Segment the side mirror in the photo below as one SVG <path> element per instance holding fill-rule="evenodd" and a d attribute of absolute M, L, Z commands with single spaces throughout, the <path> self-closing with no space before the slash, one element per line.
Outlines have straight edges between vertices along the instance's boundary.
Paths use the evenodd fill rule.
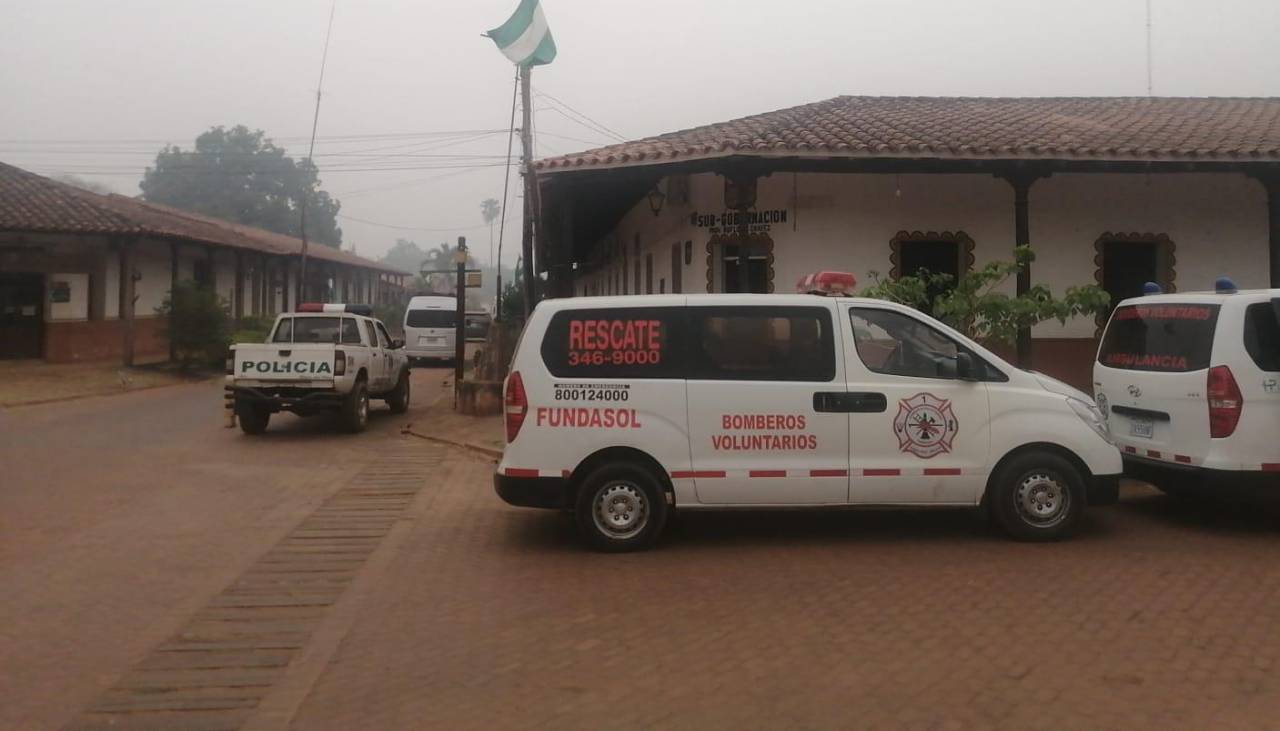
<path fill-rule="evenodd" d="M 404 347 L 405 343 L 402 339 L 391 339 L 391 349 L 399 349 Z"/>
<path fill-rule="evenodd" d="M 974 373 L 975 369 L 973 358 L 968 352 L 959 352 L 956 356 L 956 377 L 961 380 L 976 380 Z"/>

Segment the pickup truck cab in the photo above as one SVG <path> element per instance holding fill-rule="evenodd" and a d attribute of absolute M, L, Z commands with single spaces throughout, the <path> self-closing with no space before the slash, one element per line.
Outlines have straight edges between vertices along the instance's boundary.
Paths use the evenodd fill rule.
<path fill-rule="evenodd" d="M 1094 367 L 1094 392 L 1124 459 L 1126 474 L 1145 480 L 1167 493 L 1246 497 L 1253 493 L 1280 491 L 1280 333 L 1280 289 L 1239 290 L 1225 277 L 1213 291 L 1147 295 L 1122 301 L 1110 317 Z"/>
<path fill-rule="evenodd" d="M 395 414 L 405 412 L 410 404 L 409 364 L 401 342 L 391 338 L 382 322 L 370 316 L 372 309 L 368 305 L 301 304 L 297 312 L 279 314 L 264 344 L 244 343 L 233 345 L 227 361 L 226 391 L 231 417 L 247 435 L 265 432 L 271 415 L 285 410 L 302 416 L 339 411 L 346 431 L 359 432 L 367 426 L 370 398 L 384 399 Z"/>
<path fill-rule="evenodd" d="M 497 495 L 512 505 L 570 510 L 588 543 L 606 552 L 638 549 L 653 543 L 672 510 L 873 506 L 986 506 L 999 524 L 1016 539 L 1052 540 L 1069 534 L 1086 507 L 1116 502 L 1122 461 L 1090 396 L 1054 379 L 1014 367 L 969 338 L 920 312 L 888 301 L 809 294 L 708 294 L 570 298 L 543 301 L 534 309 L 520 341 L 504 391 L 507 445 L 494 479 Z M 802 291 L 819 291 L 843 273 L 823 272 L 802 281 Z"/>

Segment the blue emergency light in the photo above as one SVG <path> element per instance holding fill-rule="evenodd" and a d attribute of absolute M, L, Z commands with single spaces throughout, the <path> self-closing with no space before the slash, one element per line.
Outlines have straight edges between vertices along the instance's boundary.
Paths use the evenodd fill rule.
<path fill-rule="evenodd" d="M 1233 294 L 1238 292 L 1238 288 L 1235 282 L 1229 277 L 1224 276 L 1216 279 L 1215 282 L 1215 292 L 1222 294 Z"/>

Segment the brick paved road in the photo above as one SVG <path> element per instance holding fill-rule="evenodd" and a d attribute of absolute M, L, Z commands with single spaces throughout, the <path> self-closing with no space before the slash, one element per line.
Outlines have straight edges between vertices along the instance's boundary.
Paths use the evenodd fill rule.
<path fill-rule="evenodd" d="M 378 460 L 396 425 L 385 418 L 357 440 L 298 423 L 263 441 L 209 428 L 217 389 L 175 389 L 0 415 L 5 480 L 0 499 L 0 729 L 54 729 L 79 718 L 80 727 L 194 729 L 687 729 L 825 728 L 1015 729 L 1269 729 L 1280 719 L 1280 572 L 1275 560 L 1280 514 L 1274 508 L 1237 511 L 1188 506 L 1132 485 L 1116 509 L 1093 512 L 1078 540 L 1054 545 L 1019 545 L 991 535 L 966 514 L 908 512 L 680 515 L 659 551 L 608 557 L 580 550 L 563 516 L 504 507 L 491 492 L 490 464 L 449 456 L 408 499 L 394 498 L 403 515 L 377 537 L 307 536 L 346 511 L 340 491 Z M 218 662 L 175 658 L 183 627 L 205 632 L 279 598 L 263 564 L 310 550 L 307 539 L 362 556 L 334 573 L 344 585 L 298 591 L 281 624 L 260 632 L 214 633 L 216 641 L 269 640 L 276 647 L 190 648 Z M 140 698 L 137 689 L 174 686 L 172 673 L 222 677 L 230 666 L 254 691 L 183 691 L 172 698 Z M 210 711 L 175 715 L 165 703 L 208 699 Z"/>
<path fill-rule="evenodd" d="M 465 480 L 444 487 L 295 718 L 293 729 L 702 729 L 858 728 L 980 729 L 1262 729 L 1280 726 L 1280 571 L 1275 512 L 1201 513 L 1141 488 L 1127 488 L 1123 506 L 1094 514 L 1080 539 L 1056 545 L 1014 544 L 988 534 L 968 516 L 953 513 L 729 514 L 681 517 L 663 549 L 623 557 L 583 553 L 568 536 L 569 525 L 558 515 L 505 508 L 492 496 L 484 466 L 476 465 Z"/>
<path fill-rule="evenodd" d="M 369 433 L 356 437 L 335 432 L 327 420 L 274 417 L 271 431 L 257 439 L 221 427 L 221 384 L 211 383 L 0 411 L 0 730 L 53 729 L 62 726 L 162 643 L 354 475 L 378 460 L 388 440 L 404 441 L 397 428 L 418 414 L 396 417 L 375 405 Z M 441 373 L 415 372 L 415 413 L 438 392 Z"/>

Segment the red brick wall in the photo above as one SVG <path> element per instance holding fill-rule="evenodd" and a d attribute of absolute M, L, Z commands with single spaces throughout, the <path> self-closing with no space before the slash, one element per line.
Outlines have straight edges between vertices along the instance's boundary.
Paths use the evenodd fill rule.
<path fill-rule="evenodd" d="M 1032 341 L 1033 369 L 1063 381 L 1089 394 L 1093 394 L 1092 381 L 1092 369 L 1098 346 L 1098 340 L 1091 338 L 1037 338 Z M 1010 346 L 988 346 L 995 352 L 1010 363 L 1016 364 L 1016 351 Z"/>
<path fill-rule="evenodd" d="M 118 320 L 99 321 L 47 322 L 44 326 L 44 359 L 49 362 L 67 362 L 117 360 L 122 359 L 123 345 L 123 323 Z M 155 358 L 168 355 L 168 341 L 162 332 L 166 323 L 163 317 L 140 317 L 135 320 L 135 360 Z"/>

